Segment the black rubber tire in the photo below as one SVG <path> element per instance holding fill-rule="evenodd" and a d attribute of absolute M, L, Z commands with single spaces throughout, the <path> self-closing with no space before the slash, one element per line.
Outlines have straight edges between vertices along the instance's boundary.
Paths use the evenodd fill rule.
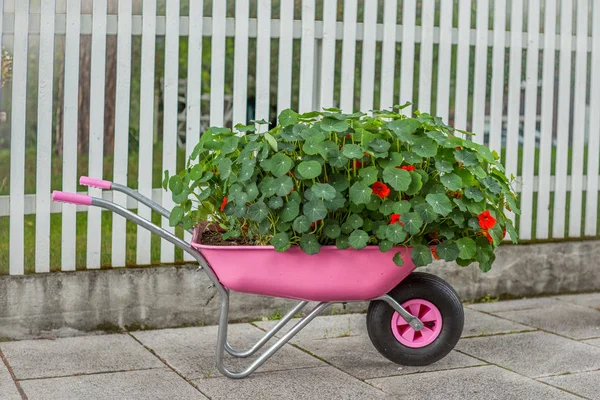
<path fill-rule="evenodd" d="M 464 312 L 459 296 L 449 284 L 437 276 L 425 273 L 416 272 L 410 275 L 388 294 L 401 304 L 409 300 L 418 298 L 426 300 L 434 304 L 439 310 L 442 316 L 442 329 L 438 337 L 429 345 L 419 348 L 411 348 L 404 345 L 397 340 L 392 332 L 391 321 L 394 311 L 385 301 L 371 301 L 367 313 L 367 328 L 370 339 L 377 350 L 386 358 L 398 364 L 408 366 L 422 366 L 431 364 L 443 358 L 453 349 L 460 338 L 464 324 Z"/>

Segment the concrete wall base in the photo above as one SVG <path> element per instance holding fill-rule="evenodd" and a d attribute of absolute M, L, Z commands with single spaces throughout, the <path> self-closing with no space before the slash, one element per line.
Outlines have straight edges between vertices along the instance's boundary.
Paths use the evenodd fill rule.
<path fill-rule="evenodd" d="M 171 267 L 135 268 L 28 275 L 15 277 L 0 276 L 0 338 L 20 339 L 47 335 L 56 336 L 74 335 L 85 332 L 148 329 L 215 324 L 218 318 L 220 300 L 214 288 L 207 289 L 210 283 L 204 272 L 197 272 L 194 265 Z M 438 262 L 421 270 L 436 274 L 449 282 L 457 291 L 463 300 L 473 300 L 487 296 L 513 295 L 520 296 L 600 290 L 600 241 L 584 241 L 511 246 L 507 245 L 498 249 L 496 264 L 487 275 L 480 272 L 477 265 L 461 268 L 452 263 Z M 271 315 L 277 310 L 284 312 L 294 302 L 278 299 L 233 293 L 231 297 L 230 320 L 235 321 L 255 320 Z M 360 312 L 366 310 L 367 302 L 336 306 L 327 312 Z"/>

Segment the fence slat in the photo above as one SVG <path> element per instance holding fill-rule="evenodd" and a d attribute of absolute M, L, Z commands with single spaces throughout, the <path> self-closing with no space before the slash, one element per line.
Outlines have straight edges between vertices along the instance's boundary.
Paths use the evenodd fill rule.
<path fill-rule="evenodd" d="M 336 29 L 337 1 L 333 0 L 325 0 L 323 3 L 323 29 L 322 50 L 320 72 L 321 79 L 320 84 L 320 104 L 319 109 L 333 107 L 334 103 L 335 61 L 336 56 L 335 52 L 336 42 Z"/>
<path fill-rule="evenodd" d="M 167 31 L 165 37 L 165 56 L 163 102 L 164 106 L 163 117 L 163 142 L 162 169 L 170 171 L 172 175 L 176 173 L 177 163 L 178 121 L 178 101 L 179 81 L 178 77 L 179 57 L 179 20 L 180 0 L 168 0 L 166 9 Z M 160 258 L 162 263 L 169 263 L 174 261 L 174 246 L 166 240 L 161 240 L 161 254 Z M 170 211 L 175 204 L 172 199 L 172 192 L 163 191 L 162 206 Z M 162 217 L 162 228 L 174 233 L 174 228 L 169 226 L 169 220 Z"/>
<path fill-rule="evenodd" d="M 522 43 L 523 3 L 514 0 L 512 3 L 510 29 L 510 50 L 508 94 L 506 154 L 505 165 L 508 177 L 512 174 L 517 175 L 518 149 L 519 145 L 518 141 L 520 124 L 521 73 L 522 51 Z M 510 219 L 514 221 L 516 216 L 512 213 L 509 214 Z"/>
<path fill-rule="evenodd" d="M 131 32 L 132 6 L 131 2 L 123 1 L 118 4 L 117 63 L 115 101 L 114 155 L 114 163 L 113 182 L 127 186 L 127 180 L 129 145 L 129 128 L 131 77 Z M 118 267 L 126 266 L 126 219 L 113 213 L 112 218 L 112 267 Z M 114 200 L 117 204 L 125 206 L 127 202 L 127 196 L 117 191 L 114 196 Z"/>
<path fill-rule="evenodd" d="M 578 0 L 577 5 L 577 37 L 576 50 L 573 118 L 572 157 L 571 171 L 572 183 L 570 194 L 569 216 L 568 233 L 569 237 L 577 237 L 581 236 L 581 231 L 583 184 L 583 174 L 584 148 L 586 125 L 585 123 L 586 119 L 587 69 L 588 12 L 588 0 Z M 598 73 L 598 69 L 596 71 L 592 73 Z"/>
<path fill-rule="evenodd" d="M 400 84 L 400 99 L 399 104 L 402 105 L 408 101 L 413 102 L 414 68 L 415 40 L 416 0 L 403 0 L 402 21 L 403 30 L 401 54 L 401 64 L 400 71 L 401 75 Z M 412 105 L 404 108 L 405 115 L 411 115 L 412 111 Z"/>
<path fill-rule="evenodd" d="M 10 248 L 9 269 L 10 275 L 20 275 L 24 273 L 24 190 L 26 111 L 28 48 L 28 32 L 29 0 L 19 1 L 15 4 L 15 27 L 13 60 L 11 134 L 10 157 L 10 171 L 11 175 L 10 184 Z"/>
<path fill-rule="evenodd" d="M 103 170 L 104 109 L 105 99 L 105 75 L 106 53 L 106 26 L 107 0 L 96 0 L 93 4 L 93 23 L 91 43 L 90 88 L 89 156 L 88 169 L 88 175 L 102 180 Z M 88 212 L 87 235 L 86 268 L 91 269 L 99 269 L 101 262 L 101 208 L 93 207 Z M 101 197 L 101 190 L 89 187 L 88 194 L 93 197 Z"/>
<path fill-rule="evenodd" d="M 435 10 L 435 0 L 424 0 L 421 9 L 421 24 L 422 28 L 420 52 L 419 88 L 418 97 L 418 107 L 420 111 L 430 113 L 431 111 L 432 72 L 433 56 L 433 37 Z"/>
<path fill-rule="evenodd" d="M 271 29 L 270 25 L 271 11 L 271 2 L 266 0 L 258 0 L 257 5 L 257 21 L 256 60 L 256 86 L 255 90 L 256 96 L 256 111 L 255 120 L 263 119 L 269 122 L 270 118 L 270 62 L 271 42 L 270 35 Z"/>
<path fill-rule="evenodd" d="M 540 8 L 540 0 L 528 0 L 528 25 L 527 29 L 528 39 L 528 46 L 526 62 L 525 112 L 525 119 L 523 132 L 524 138 L 523 146 L 522 171 L 522 178 L 521 207 L 522 215 L 527 217 L 520 219 L 519 233 L 519 237 L 524 240 L 528 240 L 532 238 L 533 193 L 535 150 L 535 144 L 537 128 L 537 120 L 538 76 L 539 46 Z"/>
<path fill-rule="evenodd" d="M 383 12 L 383 33 L 381 71 L 380 98 L 380 109 L 385 109 L 394 106 L 394 78 L 395 60 L 396 46 L 397 0 L 385 0 Z"/>
<path fill-rule="evenodd" d="M 360 111 L 367 112 L 373 108 L 375 69 L 376 33 L 378 0 L 365 0 L 364 6 L 363 29 L 362 54 L 360 96 Z"/>
<path fill-rule="evenodd" d="M 598 180 L 594 181 L 591 175 L 595 174 L 599 169 L 599 162 L 600 156 L 599 152 L 600 140 L 600 74 L 596 72 L 591 74 L 590 81 L 590 104 L 589 125 L 588 129 L 589 135 L 587 165 L 587 179 L 586 198 L 585 221 L 584 236 L 594 236 L 597 234 L 598 200 Z M 592 36 L 592 42 L 591 65 L 594 66 L 600 65 L 600 4 L 596 1 L 593 5 Z"/>
<path fill-rule="evenodd" d="M 189 157 L 200 138 L 201 130 L 201 105 L 202 53 L 203 6 L 203 0 L 193 1 L 189 3 L 189 30 L 188 49 L 187 72 L 186 119 L 186 161 Z M 185 261 L 192 261 L 195 259 L 185 251 L 183 255 Z M 184 232 L 184 238 L 186 242 L 191 242 L 191 234 Z"/>
<path fill-rule="evenodd" d="M 141 53 L 140 100 L 139 145 L 138 192 L 149 198 L 152 194 L 153 146 L 154 116 L 154 92 L 156 17 L 156 0 L 143 0 L 143 19 Z M 151 239 L 150 232 L 138 225 L 137 230 L 136 263 L 140 265 L 147 265 L 151 263 Z M 151 220 L 151 209 L 139 203 L 138 208 L 138 214 L 145 219 Z"/>
<path fill-rule="evenodd" d="M 244 124 L 247 122 L 247 96 L 248 62 L 248 48 L 249 26 L 249 0 L 237 0 L 235 8 L 235 17 L 236 21 L 235 30 L 234 78 L 233 91 L 233 124 L 241 123 Z"/>
<path fill-rule="evenodd" d="M 50 236 L 51 172 L 53 113 L 53 82 L 55 11 L 55 0 L 42 0 L 41 6 L 39 57 L 37 128 L 36 199 L 36 227 L 35 272 L 50 272 Z"/>
<path fill-rule="evenodd" d="M 304 112 L 311 111 L 313 107 L 314 68 L 315 50 L 315 0 L 302 0 L 302 31 L 300 64 L 299 101 L 299 112 Z"/>
<path fill-rule="evenodd" d="M 568 152 L 563 150 L 568 148 L 569 136 L 570 113 L 571 75 L 572 42 L 571 38 L 572 30 L 572 18 L 573 4 L 568 1 L 561 1 L 560 24 L 560 47 L 558 93 L 560 101 L 558 108 L 557 125 L 557 134 L 555 166 L 556 186 L 554 194 L 554 202 L 552 224 L 552 238 L 563 238 L 565 234 L 566 185 L 567 175 Z"/>
<path fill-rule="evenodd" d="M 77 188 L 77 166 L 78 112 L 79 68 L 80 46 L 80 17 L 81 9 L 80 0 L 67 0 L 65 48 L 63 103 L 64 110 L 63 127 L 63 143 L 62 190 L 68 192 L 75 192 Z M 76 213 L 74 207 L 66 205 L 62 208 L 61 271 L 74 271 L 76 266 Z"/>
<path fill-rule="evenodd" d="M 454 113 L 454 126 L 458 129 L 467 129 L 467 116 L 469 89 L 470 42 L 469 37 L 470 33 L 471 7 L 471 0 L 460 0 L 458 8 L 458 32 L 456 85 Z"/>
<path fill-rule="evenodd" d="M 346 113 L 352 113 L 354 108 L 354 81 L 355 69 L 356 35 L 357 7 L 357 0 L 348 0 L 344 2 L 343 19 L 343 32 L 342 55 L 341 78 L 340 103 L 340 109 Z"/>
<path fill-rule="evenodd" d="M 278 114 L 285 109 L 290 108 L 292 95 L 292 79 L 293 47 L 293 36 L 294 0 L 282 0 L 280 14 L 280 29 L 278 71 L 277 113 Z"/>
<path fill-rule="evenodd" d="M 504 75 L 505 55 L 506 49 L 505 45 L 506 5 L 506 0 L 494 0 L 493 38 L 492 70 L 490 104 L 490 129 L 488 146 L 500 154 L 502 142 L 502 128 L 503 124 L 502 119 L 503 115 L 505 86 L 504 85 Z"/>
<path fill-rule="evenodd" d="M 226 13 L 227 1 L 213 1 L 212 16 L 211 62 L 210 118 L 210 126 L 222 126 L 224 121 L 224 70 L 223 66 L 225 62 L 225 41 L 226 19 Z"/>
<path fill-rule="evenodd" d="M 548 239 L 549 231 L 550 184 L 551 178 L 551 162 L 554 114 L 555 57 L 556 25 L 556 0 L 546 0 L 545 5 L 543 68 L 541 100 L 541 130 L 538 174 L 539 180 L 537 203 L 536 234 L 537 239 Z"/>
<path fill-rule="evenodd" d="M 475 58 L 474 62 L 475 66 L 472 125 L 472 130 L 476 135 L 472 137 L 472 141 L 482 144 L 484 143 L 484 124 L 486 108 L 487 72 L 488 40 L 488 32 L 489 4 L 488 0 L 480 0 L 477 2 L 476 23 L 476 33 L 477 37 L 476 42 Z"/>
<path fill-rule="evenodd" d="M 453 10 L 454 6 L 453 2 L 447 1 L 440 1 L 440 15 L 445 16 L 440 19 L 440 34 L 438 58 L 438 72 L 437 93 L 436 114 L 447 123 L 449 114 L 450 86 L 451 61 L 452 45 L 452 32 Z"/>

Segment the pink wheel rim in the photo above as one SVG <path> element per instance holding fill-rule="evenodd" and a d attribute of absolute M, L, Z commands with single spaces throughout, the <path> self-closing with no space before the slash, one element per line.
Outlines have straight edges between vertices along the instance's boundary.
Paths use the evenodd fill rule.
<path fill-rule="evenodd" d="M 412 299 L 403 303 L 402 306 L 413 315 L 417 317 L 423 322 L 424 326 L 420 331 L 415 331 L 396 311 L 393 315 L 391 322 L 392 331 L 396 339 L 405 346 L 413 348 L 419 348 L 424 347 L 432 343 L 440 334 L 442 327 L 442 317 L 440 311 L 435 305 L 428 301 L 423 299 Z"/>

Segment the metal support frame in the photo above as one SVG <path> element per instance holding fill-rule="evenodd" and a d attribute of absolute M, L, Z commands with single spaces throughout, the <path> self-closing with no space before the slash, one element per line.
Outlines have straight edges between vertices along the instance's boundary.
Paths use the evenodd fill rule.
<path fill-rule="evenodd" d="M 216 366 L 220 373 L 229 378 L 237 379 L 245 378 L 261 366 L 273 355 L 318 315 L 335 302 L 320 302 L 307 314 L 245 369 L 239 372 L 232 372 L 224 366 L 224 352 L 239 358 L 245 358 L 254 354 L 260 349 L 272 338 L 301 310 L 307 305 L 308 301 L 301 301 L 286 314 L 278 323 L 250 348 L 244 351 L 238 351 L 232 348 L 227 341 L 229 305 L 229 290 L 220 283 L 216 275 L 204 257 L 189 244 L 168 231 L 160 227 L 119 205 L 101 198 L 92 198 L 91 205 L 109 210 L 147 229 L 192 255 L 198 262 L 219 293 L 221 298 L 220 312 L 216 352 Z M 421 321 L 407 311 L 389 295 L 385 295 L 372 300 L 379 300 L 384 301 L 397 311 L 415 330 L 420 330 L 423 326 Z M 166 209 L 135 191 L 121 185 L 113 184 L 113 189 L 120 191 L 135 198 L 155 211 L 168 218 L 170 213 Z"/>

